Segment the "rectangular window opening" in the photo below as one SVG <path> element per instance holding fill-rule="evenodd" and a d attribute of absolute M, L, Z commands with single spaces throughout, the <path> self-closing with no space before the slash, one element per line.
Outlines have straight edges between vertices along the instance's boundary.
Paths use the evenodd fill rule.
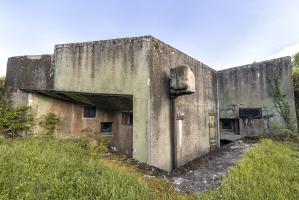
<path fill-rule="evenodd" d="M 110 134 L 112 131 L 112 122 L 101 122 L 101 133 L 103 133 Z"/>
<path fill-rule="evenodd" d="M 230 120 L 222 120 L 222 129 L 231 130 L 232 128 L 232 121 Z"/>
<path fill-rule="evenodd" d="M 96 116 L 96 107 L 94 106 L 84 106 L 84 117 L 87 118 L 95 118 Z"/>
<path fill-rule="evenodd" d="M 262 109 L 260 108 L 240 108 L 239 111 L 239 117 L 242 118 L 247 118 L 258 119 L 262 118 Z"/>
<path fill-rule="evenodd" d="M 133 124 L 133 113 L 131 112 L 123 112 L 122 115 L 122 125 L 127 125 L 132 126 Z"/>
<path fill-rule="evenodd" d="M 234 118 L 227 118 L 225 119 L 220 119 L 221 129 L 224 131 L 229 132 L 233 134 L 239 134 L 239 120 Z"/>

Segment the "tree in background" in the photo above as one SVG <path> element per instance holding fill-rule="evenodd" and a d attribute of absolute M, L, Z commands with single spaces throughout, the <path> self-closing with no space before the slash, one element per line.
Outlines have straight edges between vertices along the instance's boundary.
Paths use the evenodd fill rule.
<path fill-rule="evenodd" d="M 1 105 L 5 105 L 10 106 L 9 98 L 8 93 L 6 90 L 5 85 L 5 77 L 0 77 L 0 103 Z"/>
<path fill-rule="evenodd" d="M 293 83 L 295 92 L 298 91 L 299 93 L 299 52 L 295 54 L 293 58 Z"/>
<path fill-rule="evenodd" d="M 10 137 L 15 137 L 25 133 L 31 129 L 33 121 L 32 115 L 29 112 L 30 107 L 24 106 L 19 106 L 15 107 L 11 106 L 9 93 L 6 89 L 5 84 L 5 77 L 1 77 L 0 80 L 0 133 L 3 135 Z"/>
<path fill-rule="evenodd" d="M 299 90 L 299 52 L 295 54 L 293 58 L 293 72 L 294 84 L 294 88 L 298 88 Z"/>
<path fill-rule="evenodd" d="M 294 66 L 295 68 L 299 68 L 299 52 L 295 54 L 294 57 Z"/>
<path fill-rule="evenodd" d="M 297 125 L 299 128 L 299 52 L 295 54 L 293 58 L 293 83 L 294 89 L 295 103 L 296 109 L 297 121 Z"/>

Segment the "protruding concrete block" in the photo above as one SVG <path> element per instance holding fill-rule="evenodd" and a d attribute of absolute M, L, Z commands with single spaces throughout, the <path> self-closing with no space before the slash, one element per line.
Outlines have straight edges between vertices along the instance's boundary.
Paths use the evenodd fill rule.
<path fill-rule="evenodd" d="M 177 96 L 190 94 L 195 93 L 195 79 L 193 71 L 189 68 L 191 67 L 186 66 L 182 65 L 184 66 L 179 66 L 172 69 L 170 69 L 170 79 L 171 77 L 170 84 L 170 91 L 173 96 Z"/>

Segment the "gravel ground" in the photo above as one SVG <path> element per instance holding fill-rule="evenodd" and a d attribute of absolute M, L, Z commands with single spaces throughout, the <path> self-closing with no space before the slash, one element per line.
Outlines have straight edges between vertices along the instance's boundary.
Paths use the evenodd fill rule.
<path fill-rule="evenodd" d="M 174 175 L 172 178 L 173 183 L 173 187 L 178 191 L 184 194 L 193 193 L 202 193 L 208 191 L 212 189 L 220 186 L 221 182 L 221 177 L 226 174 L 230 169 L 242 156 L 246 151 L 256 144 L 257 141 L 247 140 L 242 140 L 226 145 L 215 151 L 208 154 L 201 159 L 196 161 L 193 161 L 186 165 L 193 166 L 190 168 L 194 169 L 179 175 Z"/>

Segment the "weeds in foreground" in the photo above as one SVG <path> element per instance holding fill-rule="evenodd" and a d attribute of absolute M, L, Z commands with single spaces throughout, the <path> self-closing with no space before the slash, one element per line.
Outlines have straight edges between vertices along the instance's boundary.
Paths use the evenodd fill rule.
<path fill-rule="evenodd" d="M 0 144 L 0 195 L 2 199 L 131 199 L 147 199 L 151 198 L 148 188 L 144 180 L 138 174 L 131 172 L 129 173 L 122 169 L 114 166 L 108 165 L 92 156 L 90 150 L 81 148 L 78 144 L 65 141 L 51 139 L 34 138 L 30 139 L 17 139 L 15 140 L 1 139 Z"/>
<path fill-rule="evenodd" d="M 82 148 L 79 143 L 57 140 L 49 138 L 32 138 L 28 139 L 0 139 L 0 196 L 4 199 L 194 199 L 248 199 L 252 200 L 259 199 L 299 199 L 299 145 L 291 142 L 275 142 L 269 139 L 263 139 L 261 143 L 245 154 L 244 158 L 238 162 L 237 166 L 224 178 L 220 188 L 196 197 L 192 196 L 183 196 L 174 191 L 170 182 L 155 177 L 148 179 L 143 178 L 144 174 L 133 166 L 116 160 L 104 160 L 96 158 L 93 154 L 91 148 Z"/>
<path fill-rule="evenodd" d="M 298 144 L 287 142 L 275 142 L 269 139 L 265 139 L 253 149 L 246 153 L 245 157 L 239 161 L 236 167 L 223 179 L 222 186 L 218 189 L 205 194 L 198 197 L 198 199 L 238 199 L 242 200 L 279 199 L 299 199 L 299 175 L 298 171 L 299 167 L 299 153 Z"/>

